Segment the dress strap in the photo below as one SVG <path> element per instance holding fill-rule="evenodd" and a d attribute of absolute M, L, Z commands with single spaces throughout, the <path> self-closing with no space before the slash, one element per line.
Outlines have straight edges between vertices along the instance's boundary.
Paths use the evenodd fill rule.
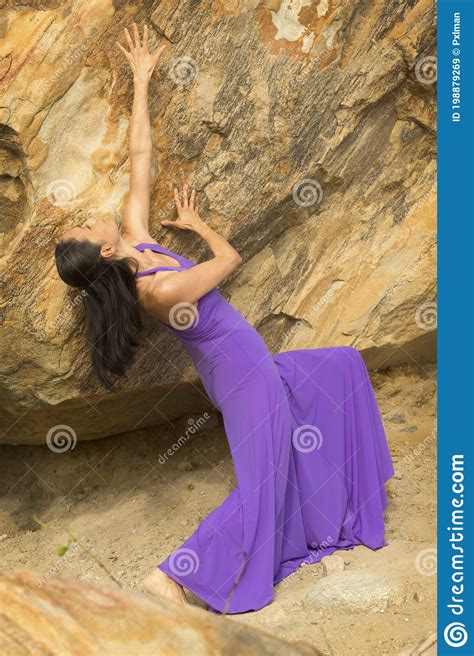
<path fill-rule="evenodd" d="M 148 248 L 148 249 L 168 255 L 174 259 L 181 259 L 181 256 L 168 250 L 159 244 L 150 243 L 140 243 L 133 247 L 137 249 L 137 250 L 142 251 Z"/>

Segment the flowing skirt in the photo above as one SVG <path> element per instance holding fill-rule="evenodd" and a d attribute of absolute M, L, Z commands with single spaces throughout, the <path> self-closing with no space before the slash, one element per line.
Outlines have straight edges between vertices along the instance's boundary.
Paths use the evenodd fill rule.
<path fill-rule="evenodd" d="M 221 411 L 235 469 L 237 484 L 222 504 L 211 512 L 184 543 L 157 566 L 172 578 L 204 600 L 215 612 L 236 613 L 257 610 L 272 602 L 274 586 L 304 563 L 316 563 L 334 551 L 364 545 L 374 550 L 384 546 L 384 513 L 387 503 L 385 484 L 394 472 L 385 434 L 367 369 L 358 351 L 349 346 L 285 352 L 272 357 L 258 334 L 254 333 L 251 350 L 246 348 L 245 341 L 231 335 L 212 358 L 203 358 L 198 369 L 209 396 Z"/>

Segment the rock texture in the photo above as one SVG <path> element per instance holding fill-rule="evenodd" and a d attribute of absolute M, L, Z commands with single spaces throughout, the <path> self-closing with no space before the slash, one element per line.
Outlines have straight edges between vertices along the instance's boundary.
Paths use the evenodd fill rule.
<path fill-rule="evenodd" d="M 349 344 L 361 349 L 370 367 L 435 359 L 435 88 L 432 58 L 435 53 L 435 7 L 431 0 L 388 2 L 304 0 L 194 0 L 135 3 L 79 0 L 73 4 L 44 0 L 40 3 L 10 3 L 1 15 L 0 194 L 3 334 L 0 379 L 4 443 L 44 443 L 49 430 L 62 424 L 79 440 L 98 438 L 167 421 L 209 407 L 188 360 L 163 328 L 149 321 L 142 350 L 133 369 L 112 394 L 102 392 L 90 373 L 80 297 L 61 282 L 54 269 L 53 245 L 66 226 L 92 215 L 119 221 L 128 185 L 127 131 L 131 101 L 132 81 L 115 43 L 125 25 L 146 20 L 152 29 L 154 42 L 168 42 L 168 48 L 153 80 L 150 100 L 155 156 L 151 220 L 152 232 L 166 246 L 193 259 L 205 258 L 207 249 L 191 235 L 166 233 L 158 221 L 172 212 L 170 186 L 186 179 L 200 191 L 202 214 L 240 250 L 246 262 L 222 291 L 262 333 L 273 351 Z"/>
<path fill-rule="evenodd" d="M 359 612 L 363 613 L 384 611 L 396 597 L 396 592 L 390 584 L 380 575 L 369 572 L 346 571 L 331 574 L 317 582 L 307 599 L 312 602 L 316 608 L 330 611 L 343 612 Z"/>
<path fill-rule="evenodd" d="M 22 569 L 0 578 L 0 599 L 2 610 L 0 617 L 0 652 L 9 656 L 24 656 L 31 654 L 54 656 L 160 656 L 198 654 L 205 656 L 240 654 L 251 656 L 268 656 L 280 653 L 290 656 L 318 656 L 321 652 L 304 643 L 291 644 L 252 628 L 244 628 L 229 620 L 190 606 L 183 607 L 165 599 L 153 600 L 139 594 L 107 588 L 62 576 L 44 581 L 32 572 Z"/>

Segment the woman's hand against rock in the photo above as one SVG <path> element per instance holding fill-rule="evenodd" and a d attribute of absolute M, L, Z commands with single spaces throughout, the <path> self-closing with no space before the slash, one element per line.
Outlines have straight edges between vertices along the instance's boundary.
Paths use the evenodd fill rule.
<path fill-rule="evenodd" d="M 148 83 L 161 54 L 166 46 L 164 45 L 157 49 L 155 53 L 150 53 L 148 49 L 148 28 L 145 24 L 143 35 L 143 42 L 141 45 L 138 29 L 136 23 L 133 23 L 133 30 L 134 38 L 133 42 L 127 28 L 124 29 L 125 37 L 128 43 L 129 51 L 117 42 L 118 47 L 119 47 L 128 61 L 132 70 L 135 82 Z"/>
<path fill-rule="evenodd" d="M 161 225 L 173 227 L 184 230 L 198 231 L 205 224 L 200 217 L 195 206 L 195 199 L 196 193 L 194 189 L 192 190 L 190 195 L 188 197 L 188 185 L 184 184 L 181 198 L 177 188 L 174 189 L 174 197 L 176 208 L 178 213 L 178 217 L 176 221 L 161 221 Z"/>

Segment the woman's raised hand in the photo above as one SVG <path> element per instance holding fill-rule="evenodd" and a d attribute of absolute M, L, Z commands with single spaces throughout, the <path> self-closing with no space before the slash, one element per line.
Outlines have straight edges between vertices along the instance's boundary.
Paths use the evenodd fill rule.
<path fill-rule="evenodd" d="M 141 45 L 138 29 L 136 23 L 133 23 L 133 27 L 134 41 L 131 37 L 127 28 L 124 29 L 125 37 L 128 44 L 129 50 L 123 47 L 120 43 L 116 42 L 118 46 L 128 60 L 134 76 L 134 81 L 143 82 L 149 82 L 150 78 L 162 52 L 166 46 L 164 45 L 157 49 L 155 53 L 150 53 L 148 49 L 148 27 L 145 25 L 143 33 L 143 42 Z"/>
<path fill-rule="evenodd" d="M 174 189 L 174 197 L 176 208 L 178 213 L 178 217 L 176 221 L 161 221 L 161 225 L 173 227 L 184 230 L 196 230 L 204 224 L 198 213 L 197 209 L 195 206 L 195 199 L 196 193 L 194 188 L 189 195 L 189 189 L 187 184 L 184 184 L 181 197 L 177 188 Z"/>

